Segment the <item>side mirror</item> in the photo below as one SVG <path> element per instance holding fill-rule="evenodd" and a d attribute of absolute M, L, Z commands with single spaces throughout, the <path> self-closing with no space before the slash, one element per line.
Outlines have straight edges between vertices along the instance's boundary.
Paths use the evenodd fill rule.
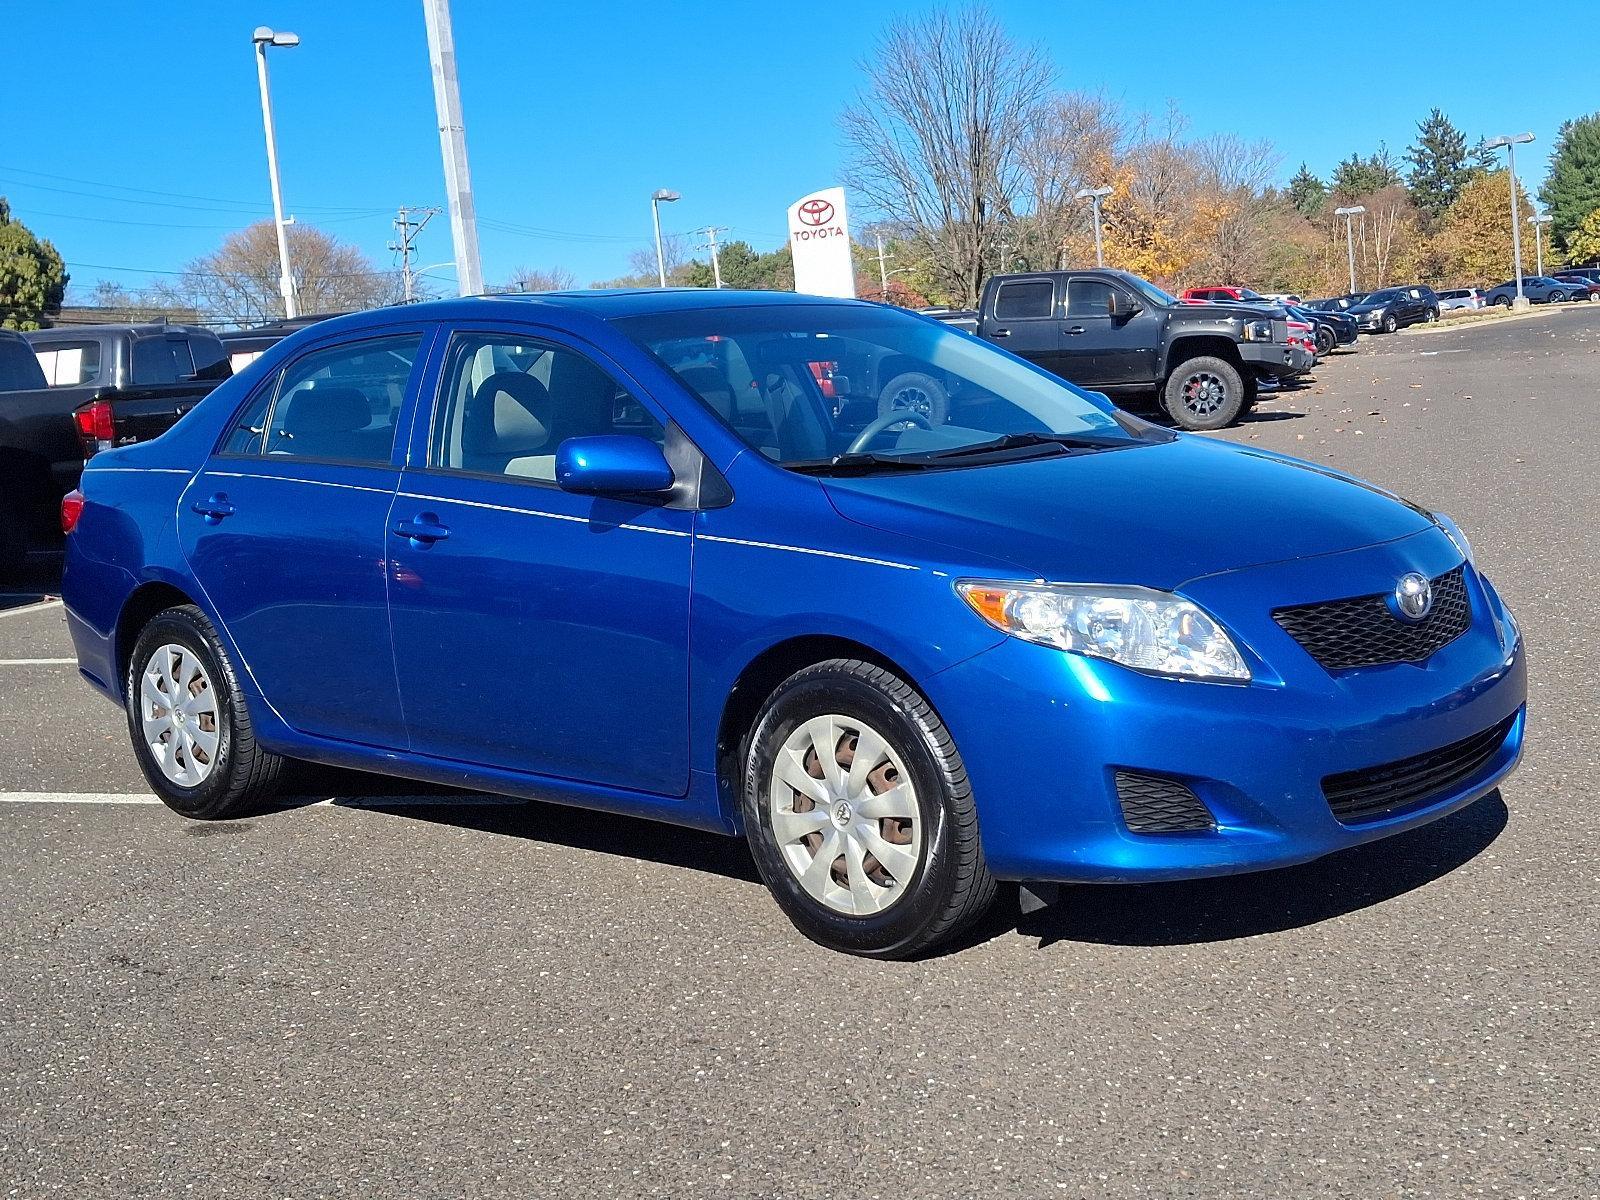
<path fill-rule="evenodd" d="M 661 449 L 648 439 L 634 435 L 598 435 L 566 439 L 558 447 L 555 466 L 556 482 L 566 492 L 593 495 L 652 495 L 669 491 L 675 483 L 674 474 Z"/>
<path fill-rule="evenodd" d="M 1108 294 L 1108 314 L 1113 318 L 1129 319 L 1138 314 L 1142 309 L 1142 305 L 1137 301 L 1121 295 L 1113 289 Z"/>

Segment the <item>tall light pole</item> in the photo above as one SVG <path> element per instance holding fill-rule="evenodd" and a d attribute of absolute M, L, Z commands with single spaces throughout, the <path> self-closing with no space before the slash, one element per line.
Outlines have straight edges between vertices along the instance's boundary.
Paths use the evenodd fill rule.
<path fill-rule="evenodd" d="M 449 0 L 422 0 L 427 34 L 439 132 L 458 281 L 458 295 L 479 295 L 484 291 L 473 194 L 471 186 Z"/>
<path fill-rule="evenodd" d="M 1353 221 L 1355 216 L 1366 213 L 1365 207 L 1360 205 L 1336 208 L 1335 215 L 1345 217 L 1347 229 L 1347 251 L 1348 255 L 1350 294 L 1354 295 L 1356 291 L 1356 275 L 1353 236 Z"/>
<path fill-rule="evenodd" d="M 1111 195 L 1114 189 L 1109 186 L 1095 189 L 1084 188 L 1075 193 L 1075 199 L 1090 199 L 1092 204 L 1097 266 L 1103 268 L 1105 264 L 1103 250 L 1101 223 L 1101 205 L 1104 197 Z"/>
<path fill-rule="evenodd" d="M 663 188 L 655 191 L 651 197 L 651 201 L 659 284 L 662 288 L 666 288 L 666 273 L 659 214 L 659 204 L 665 202 L 675 202 L 681 199 L 680 193 Z"/>
<path fill-rule="evenodd" d="M 1484 141 L 1484 147 L 1491 150 L 1502 147 L 1507 148 L 1514 264 L 1516 287 L 1516 296 L 1513 307 L 1521 309 L 1530 306 L 1524 294 L 1520 241 L 1520 225 L 1514 150 L 1515 144 L 1526 144 L 1535 141 L 1534 133 L 1526 132 L 1518 135 L 1503 135 Z"/>
<path fill-rule="evenodd" d="M 1528 219 L 1530 224 L 1534 226 L 1536 239 L 1536 271 L 1539 276 L 1544 276 L 1542 253 L 1542 228 L 1551 223 L 1553 219 L 1550 214 L 1535 214 Z"/>
<path fill-rule="evenodd" d="M 295 33 L 275 31 L 263 25 L 255 29 L 252 36 L 256 57 L 275 225 L 280 261 L 280 275 L 279 286 L 287 319 L 299 316 L 281 194 L 266 53 L 268 46 L 291 48 L 299 44 L 300 38 Z"/>

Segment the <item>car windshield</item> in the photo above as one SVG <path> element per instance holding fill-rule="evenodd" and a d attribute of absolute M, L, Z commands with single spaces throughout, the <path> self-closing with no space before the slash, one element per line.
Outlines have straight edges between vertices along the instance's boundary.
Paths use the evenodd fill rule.
<path fill-rule="evenodd" d="M 1116 412 L 1109 403 L 940 322 L 887 307 L 841 304 L 777 304 L 745 308 L 713 308 L 615 319 L 614 325 L 651 353 L 748 445 L 781 465 L 810 469 L 893 470 L 932 466 L 980 465 L 995 458 L 1131 446 L 1167 436 Z"/>
<path fill-rule="evenodd" d="M 1111 273 L 1136 290 L 1146 300 L 1155 305 L 1162 306 L 1175 306 L 1180 304 L 1179 300 L 1151 282 L 1129 272 L 1113 271 Z"/>
<path fill-rule="evenodd" d="M 1368 304 L 1376 304 L 1385 303 L 1397 299 L 1401 293 L 1393 289 L 1371 293 L 1367 295 L 1357 303 Z"/>

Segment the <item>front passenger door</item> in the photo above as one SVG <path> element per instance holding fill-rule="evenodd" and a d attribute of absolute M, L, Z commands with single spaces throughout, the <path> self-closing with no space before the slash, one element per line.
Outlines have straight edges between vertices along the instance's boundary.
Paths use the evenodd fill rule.
<path fill-rule="evenodd" d="M 1064 376 L 1077 385 L 1092 387 L 1125 387 L 1146 385 L 1154 381 L 1157 350 L 1160 340 L 1159 317 L 1147 308 L 1129 316 L 1136 302 L 1131 294 L 1098 277 L 1072 277 L 1067 286 L 1066 347 L 1069 361 Z"/>
<path fill-rule="evenodd" d="M 688 794 L 689 609 L 692 511 L 684 506 L 567 493 L 555 484 L 555 452 L 568 437 L 619 433 L 650 438 L 677 450 L 683 436 L 591 351 L 557 333 L 488 328 L 457 331 L 445 356 L 431 427 L 420 422 L 388 523 L 394 657 L 412 750 L 435 758 L 669 796 Z"/>

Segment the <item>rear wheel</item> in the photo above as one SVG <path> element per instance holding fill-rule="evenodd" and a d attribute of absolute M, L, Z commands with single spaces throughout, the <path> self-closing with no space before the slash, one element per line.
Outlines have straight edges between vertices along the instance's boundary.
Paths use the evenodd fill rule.
<path fill-rule="evenodd" d="M 1494 301 L 1494 305 L 1500 307 L 1510 308 L 1512 303 L 1511 298 L 1506 295 L 1498 296 Z"/>
<path fill-rule="evenodd" d="M 897 959 L 914 956 L 956 935 L 989 908 L 996 886 L 983 860 L 971 790 L 961 757 L 942 721 L 917 691 L 887 669 L 858 660 L 836 659 L 804 669 L 781 684 L 763 706 L 747 742 L 742 797 L 744 826 L 761 876 L 781 907 L 802 934 L 831 949 L 872 957 Z"/>
<path fill-rule="evenodd" d="M 1554 304 L 1563 302 L 1566 298 L 1566 294 L 1559 290 L 1552 290 L 1547 297 L 1547 302 Z"/>
<path fill-rule="evenodd" d="M 257 745 L 247 705 L 213 626 L 200 609 L 188 604 L 160 612 L 140 631 L 125 678 L 127 720 L 136 756 L 152 789 L 172 809 L 194 819 L 222 819 L 244 815 L 272 793 L 284 761 Z"/>
<path fill-rule="evenodd" d="M 1224 359 L 1210 356 L 1200 356 L 1181 363 L 1169 376 L 1163 388 L 1163 398 L 1168 414 L 1183 429 L 1201 431 L 1221 429 L 1236 420 L 1245 404 L 1245 385 L 1238 369 Z"/>
<path fill-rule="evenodd" d="M 1436 323 L 1439 319 L 1440 314 L 1437 308 L 1430 307 L 1425 312 L 1424 317 L 1425 323 Z"/>
<path fill-rule="evenodd" d="M 1336 344 L 1336 337 L 1332 330 L 1325 326 L 1318 326 L 1315 335 L 1315 341 L 1318 357 L 1324 357 L 1332 353 Z"/>

